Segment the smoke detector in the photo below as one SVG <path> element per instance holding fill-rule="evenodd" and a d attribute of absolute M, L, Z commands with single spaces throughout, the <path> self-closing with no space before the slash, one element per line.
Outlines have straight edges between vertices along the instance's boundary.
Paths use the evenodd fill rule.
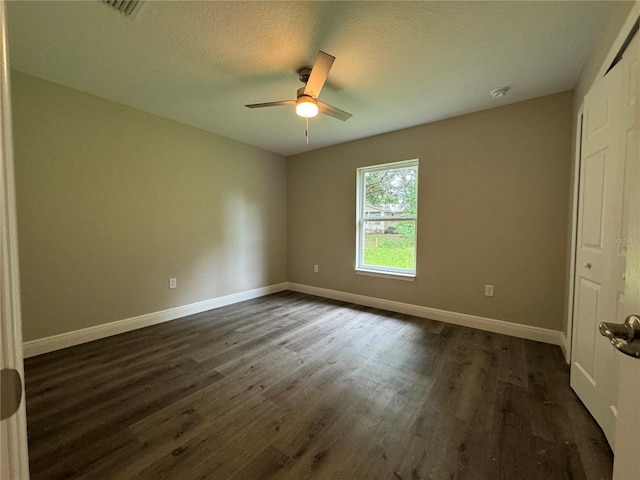
<path fill-rule="evenodd" d="M 510 87 L 506 86 L 505 87 L 501 87 L 493 90 L 489 93 L 492 97 L 497 99 L 505 96 L 510 89 Z"/>
<path fill-rule="evenodd" d="M 102 0 L 103 3 L 126 16 L 131 16 L 139 5 L 139 0 Z"/>

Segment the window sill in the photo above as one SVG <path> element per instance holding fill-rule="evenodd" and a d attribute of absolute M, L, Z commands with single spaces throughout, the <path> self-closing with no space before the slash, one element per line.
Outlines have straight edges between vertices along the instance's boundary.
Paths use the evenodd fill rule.
<path fill-rule="evenodd" d="M 355 273 L 358 275 L 370 276 L 397 280 L 408 281 L 415 281 L 415 274 L 394 273 L 390 272 L 383 272 L 371 270 L 361 269 L 355 269 Z"/>

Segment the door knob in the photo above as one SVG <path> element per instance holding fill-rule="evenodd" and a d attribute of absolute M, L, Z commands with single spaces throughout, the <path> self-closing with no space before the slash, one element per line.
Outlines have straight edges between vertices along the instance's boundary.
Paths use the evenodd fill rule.
<path fill-rule="evenodd" d="M 624 354 L 640 359 L 640 318 L 635 315 L 628 316 L 623 324 L 609 323 L 602 322 L 599 326 L 599 330 L 602 335 L 608 338 L 613 346 Z"/>
<path fill-rule="evenodd" d="M 589 269 L 591 269 L 592 266 L 590 262 L 585 262 L 584 264 L 584 268 Z"/>

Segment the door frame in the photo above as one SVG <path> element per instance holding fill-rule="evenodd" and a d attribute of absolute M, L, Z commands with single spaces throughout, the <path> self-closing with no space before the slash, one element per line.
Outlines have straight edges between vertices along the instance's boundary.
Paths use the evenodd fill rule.
<path fill-rule="evenodd" d="M 573 175 L 573 193 L 571 201 L 572 208 L 571 213 L 569 280 L 567 307 L 567 329 L 563 332 L 565 343 L 564 348 L 565 360 L 569 365 L 572 361 L 575 306 L 575 284 L 577 240 L 579 185 L 581 166 L 582 117 L 584 106 L 584 99 L 582 97 L 576 118 L 576 132 L 574 142 Z M 636 0 L 612 44 L 587 92 L 605 75 L 624 44 L 629 34 L 640 16 L 640 0 Z"/>
<path fill-rule="evenodd" d="M 17 234 L 15 182 L 14 171 L 8 44 L 6 24 L 6 0 L 0 0 L 0 209 L 0 329 L 2 333 L 0 341 L 0 359 L 2 368 L 16 371 L 21 379 L 18 389 L 21 393 L 20 403 L 17 411 L 1 422 L 0 430 L 1 456 L 0 474 L 1 478 L 28 480 L 29 475 L 23 356 Z"/>
<path fill-rule="evenodd" d="M 578 110 L 576 118 L 575 147 L 573 167 L 573 184 L 571 210 L 570 251 L 569 280 L 569 285 L 567 305 L 567 327 L 566 332 L 563 332 L 563 351 L 566 363 L 570 365 L 572 358 L 572 346 L 575 302 L 575 285 L 576 265 L 579 198 L 581 167 L 583 120 L 584 107 L 582 103 Z"/>

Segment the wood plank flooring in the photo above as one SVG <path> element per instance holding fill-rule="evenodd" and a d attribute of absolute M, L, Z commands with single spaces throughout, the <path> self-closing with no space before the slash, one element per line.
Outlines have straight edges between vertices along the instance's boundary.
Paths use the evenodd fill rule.
<path fill-rule="evenodd" d="M 609 479 L 613 457 L 599 428 L 569 387 L 568 370 L 558 347 L 291 292 L 284 292 L 29 359 L 25 363 L 31 479 L 234 479 L 385 479 L 389 480 L 450 479 Z"/>

